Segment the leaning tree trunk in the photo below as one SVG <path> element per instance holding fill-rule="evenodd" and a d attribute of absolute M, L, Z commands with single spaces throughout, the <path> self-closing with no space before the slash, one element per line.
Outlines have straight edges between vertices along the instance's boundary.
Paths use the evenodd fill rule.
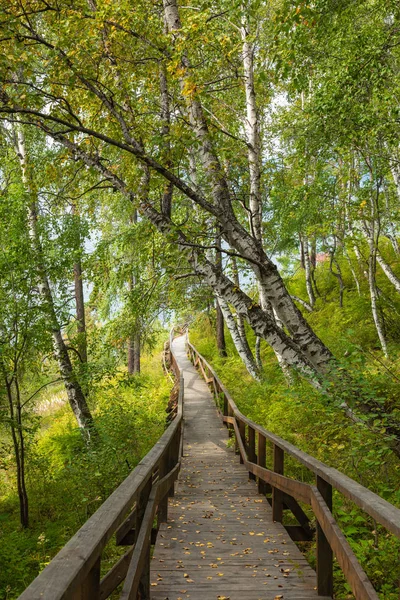
<path fill-rule="evenodd" d="M 317 370 L 326 370 L 334 357 L 311 328 L 293 302 L 276 267 L 266 255 L 259 242 L 241 226 L 234 214 L 229 187 L 218 157 L 215 152 L 198 94 L 187 94 L 187 85 L 193 86 L 193 71 L 186 54 L 181 54 L 180 84 L 183 96 L 186 102 L 189 115 L 189 122 L 199 142 L 199 155 L 205 175 L 205 183 L 210 189 L 215 203 L 211 206 L 204 200 L 194 196 L 194 192 L 185 189 L 191 198 L 205 206 L 207 210 L 216 216 L 223 229 L 224 238 L 250 264 L 265 295 L 274 308 L 295 342 Z M 164 0 L 164 12 L 169 33 L 173 34 L 174 42 L 180 38 L 181 24 L 176 0 Z M 161 173 L 167 177 L 172 177 L 163 168 Z M 161 167 L 153 167 L 160 171 Z M 140 152 L 143 161 L 143 151 Z"/>
<path fill-rule="evenodd" d="M 290 366 L 294 368 L 309 380 L 312 385 L 320 389 L 320 378 L 331 378 L 329 361 L 317 361 L 318 367 L 311 361 L 301 347 L 282 330 L 258 305 L 223 274 L 217 271 L 216 266 L 208 261 L 201 250 L 189 243 L 182 231 L 166 217 L 155 209 L 145 196 L 139 203 L 139 210 L 154 226 L 162 234 L 176 242 L 183 256 L 187 258 L 194 271 L 203 278 L 204 282 L 208 285 L 227 301 L 233 305 L 237 313 L 245 316 L 255 333 L 261 335 L 273 348 L 277 348 Z M 137 203 L 137 194 L 130 190 L 125 181 L 109 169 L 102 160 L 100 156 L 94 157 L 60 133 L 55 133 L 45 127 L 45 132 L 58 142 L 62 144 L 77 158 L 81 160 L 89 167 L 94 169 L 131 202 Z M 387 419 L 386 431 L 394 440 L 392 447 L 396 455 L 400 457 L 400 426 L 395 419 Z M 376 414 L 381 414 L 381 407 L 368 399 L 358 398 L 357 409 L 367 414 L 372 411 Z M 349 408 L 343 405 L 345 412 Z M 347 375 L 343 373 L 342 378 Z"/>
<path fill-rule="evenodd" d="M 66 345 L 64 341 L 58 320 L 44 260 L 44 255 L 38 228 L 37 203 L 36 194 L 32 191 L 28 173 L 28 165 L 25 146 L 25 141 L 22 129 L 19 127 L 17 131 L 17 151 L 21 166 L 23 182 L 29 196 L 28 217 L 29 233 L 39 279 L 39 292 L 43 301 L 43 307 L 46 312 L 52 336 L 54 354 L 58 364 L 60 373 L 66 390 L 69 403 L 79 426 L 89 439 L 90 433 L 94 430 L 93 419 L 81 387 L 74 371 Z"/>
<path fill-rule="evenodd" d="M 388 263 L 384 260 L 378 250 L 376 253 L 376 260 L 377 262 L 388 279 L 396 289 L 398 293 L 400 291 L 400 280 L 393 271 Z"/>

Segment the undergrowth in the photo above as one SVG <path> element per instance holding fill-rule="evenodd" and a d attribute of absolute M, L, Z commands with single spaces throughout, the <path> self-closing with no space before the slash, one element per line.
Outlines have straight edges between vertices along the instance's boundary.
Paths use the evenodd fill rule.
<path fill-rule="evenodd" d="M 165 409 L 169 398 L 170 382 L 163 374 L 160 359 L 160 353 L 156 352 L 153 357 L 144 357 L 141 375 L 129 378 L 123 369 L 113 377 L 99 382 L 91 398 L 99 440 L 93 447 L 88 449 L 84 442 L 68 405 L 63 404 L 36 417 L 36 426 L 28 447 L 27 466 L 27 481 L 30 504 L 30 529 L 22 530 L 19 525 L 18 498 L 14 491 L 16 487 L 12 468 L 0 472 L 0 596 L 1 600 L 14 600 L 88 518 L 123 480 L 149 450 L 164 431 L 166 419 Z M 103 556 L 103 563 L 121 551 L 111 544 Z"/>

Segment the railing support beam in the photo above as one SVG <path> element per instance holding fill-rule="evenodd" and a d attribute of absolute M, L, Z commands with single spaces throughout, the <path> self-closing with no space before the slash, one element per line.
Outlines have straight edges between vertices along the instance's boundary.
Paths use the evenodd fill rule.
<path fill-rule="evenodd" d="M 272 487 L 272 517 L 274 521 L 281 523 L 283 518 L 283 492 L 275 487 Z M 284 471 L 284 451 L 278 446 L 274 443 L 273 450 L 273 468 L 274 472 L 283 475 Z"/>
<path fill-rule="evenodd" d="M 318 595 L 333 597 L 333 552 L 327 539 L 319 524 L 317 522 L 317 534 L 316 538 L 317 544 L 317 585 Z M 332 511 L 332 486 L 321 477 L 317 476 L 316 481 L 317 488 L 325 501 L 330 511 Z"/>

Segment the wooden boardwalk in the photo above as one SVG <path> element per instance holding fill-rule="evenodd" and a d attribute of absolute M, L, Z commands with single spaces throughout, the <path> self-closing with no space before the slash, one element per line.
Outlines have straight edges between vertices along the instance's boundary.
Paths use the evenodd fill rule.
<path fill-rule="evenodd" d="M 228 434 L 217 413 L 213 399 L 206 385 L 186 356 L 183 336 L 174 341 L 174 352 L 185 381 L 185 404 L 184 455 L 181 472 L 174 497 L 170 499 L 168 523 L 161 525 L 151 565 L 151 600 L 215 600 L 219 599 L 242 600 L 309 600 L 318 598 L 315 574 L 282 525 L 273 521 L 269 502 L 258 492 L 256 484 L 248 479 L 248 473 L 228 444 Z"/>

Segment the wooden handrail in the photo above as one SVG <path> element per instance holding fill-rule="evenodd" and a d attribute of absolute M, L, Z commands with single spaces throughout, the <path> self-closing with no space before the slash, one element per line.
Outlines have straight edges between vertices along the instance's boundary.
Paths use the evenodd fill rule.
<path fill-rule="evenodd" d="M 179 472 L 182 453 L 183 433 L 184 382 L 171 347 L 171 367 L 179 381 L 179 395 L 174 419 L 153 447 L 130 474 L 78 531 L 20 596 L 20 600 L 105 600 L 127 576 L 121 598 L 136 598 L 136 590 L 140 589 L 143 598 L 149 598 L 150 576 L 150 548 L 152 541 L 153 526 L 153 519 L 157 514 L 158 524 L 167 520 L 168 496 L 173 494 L 174 485 Z M 131 546 L 130 550 L 120 559 L 100 581 L 100 567 L 102 551 L 115 532 L 117 536 L 117 544 Z"/>
<path fill-rule="evenodd" d="M 283 510 L 290 509 L 300 522 L 302 527 L 287 526 L 288 533 L 297 541 L 309 539 L 310 530 L 307 516 L 297 502 L 303 502 L 311 507 L 317 520 L 317 579 L 319 596 L 332 596 L 333 592 L 333 551 L 356 598 L 360 600 L 378 600 L 377 594 L 332 515 L 332 488 L 336 489 L 400 539 L 400 510 L 338 470 L 330 467 L 299 449 L 282 438 L 265 429 L 241 413 L 227 390 L 209 363 L 187 339 L 188 354 L 195 366 L 199 366 L 205 380 L 210 386 L 216 400 L 223 396 L 223 411 L 217 406 L 223 420 L 235 435 L 236 445 L 241 461 L 246 467 L 251 478 L 258 478 L 259 491 L 266 494 L 268 487 L 272 493 L 272 510 L 274 520 L 282 522 Z M 308 484 L 283 476 L 284 457 L 285 453 L 293 457 L 315 475 L 316 485 Z M 274 463 L 272 471 L 266 467 L 266 441 L 272 442 L 274 453 Z M 256 453 L 255 440 L 256 432 L 258 436 L 258 448 Z"/>

